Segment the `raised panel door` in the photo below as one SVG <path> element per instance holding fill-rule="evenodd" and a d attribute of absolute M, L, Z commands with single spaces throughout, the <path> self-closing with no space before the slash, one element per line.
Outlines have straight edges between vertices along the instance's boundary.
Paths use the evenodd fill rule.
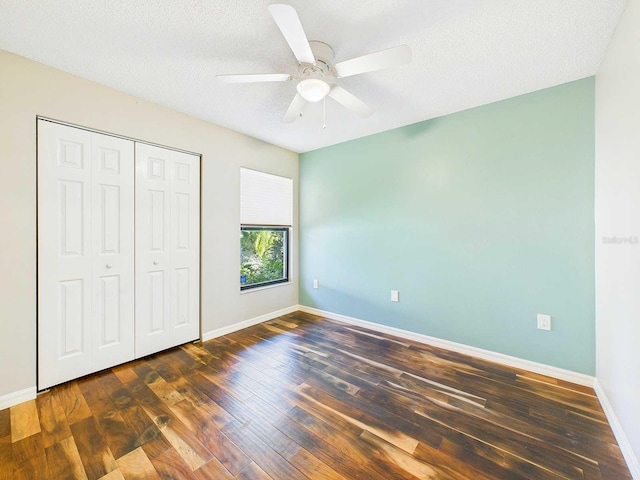
<path fill-rule="evenodd" d="M 40 388 L 46 388 L 92 372 L 91 319 L 91 145 L 91 133 L 45 121 L 38 121 L 38 341 L 38 375 Z"/>
<path fill-rule="evenodd" d="M 134 141 L 94 133 L 92 139 L 92 301 L 93 320 L 92 324 L 93 370 L 100 370 L 134 359 Z"/>
<path fill-rule="evenodd" d="M 196 339 L 200 333 L 199 304 L 199 179 L 200 158 L 196 156 L 144 144 L 136 144 L 136 358 Z"/>

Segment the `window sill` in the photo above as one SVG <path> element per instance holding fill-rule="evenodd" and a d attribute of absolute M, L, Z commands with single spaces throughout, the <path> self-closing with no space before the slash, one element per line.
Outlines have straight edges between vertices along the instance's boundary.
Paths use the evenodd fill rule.
<path fill-rule="evenodd" d="M 250 288 L 252 289 L 241 290 L 240 293 L 242 295 L 269 289 L 274 288 L 292 285 L 294 283 L 291 281 L 287 281 L 289 282 L 284 282 L 260 287 Z"/>

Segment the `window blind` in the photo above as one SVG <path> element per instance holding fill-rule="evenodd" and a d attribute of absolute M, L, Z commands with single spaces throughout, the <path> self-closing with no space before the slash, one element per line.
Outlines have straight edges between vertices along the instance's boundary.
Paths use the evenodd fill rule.
<path fill-rule="evenodd" d="M 241 168 L 241 225 L 292 226 L 293 183 L 292 179 L 243 168 Z"/>

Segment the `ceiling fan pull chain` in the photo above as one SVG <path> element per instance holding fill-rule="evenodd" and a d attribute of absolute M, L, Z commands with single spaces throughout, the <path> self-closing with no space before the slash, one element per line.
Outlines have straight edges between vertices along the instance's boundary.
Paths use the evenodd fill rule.
<path fill-rule="evenodd" d="M 326 97 L 324 97 L 323 100 L 323 124 L 322 129 L 326 129 Z"/>

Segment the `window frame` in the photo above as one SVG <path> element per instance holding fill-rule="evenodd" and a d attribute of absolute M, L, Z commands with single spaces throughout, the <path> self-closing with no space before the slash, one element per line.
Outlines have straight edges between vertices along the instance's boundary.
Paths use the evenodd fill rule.
<path fill-rule="evenodd" d="M 241 236 L 243 231 L 275 231 L 284 233 L 283 251 L 284 257 L 283 261 L 284 273 L 284 277 L 280 279 L 246 285 L 240 284 L 240 291 L 244 292 L 267 287 L 290 283 L 290 255 L 291 227 L 278 225 L 241 225 L 240 228 Z"/>

